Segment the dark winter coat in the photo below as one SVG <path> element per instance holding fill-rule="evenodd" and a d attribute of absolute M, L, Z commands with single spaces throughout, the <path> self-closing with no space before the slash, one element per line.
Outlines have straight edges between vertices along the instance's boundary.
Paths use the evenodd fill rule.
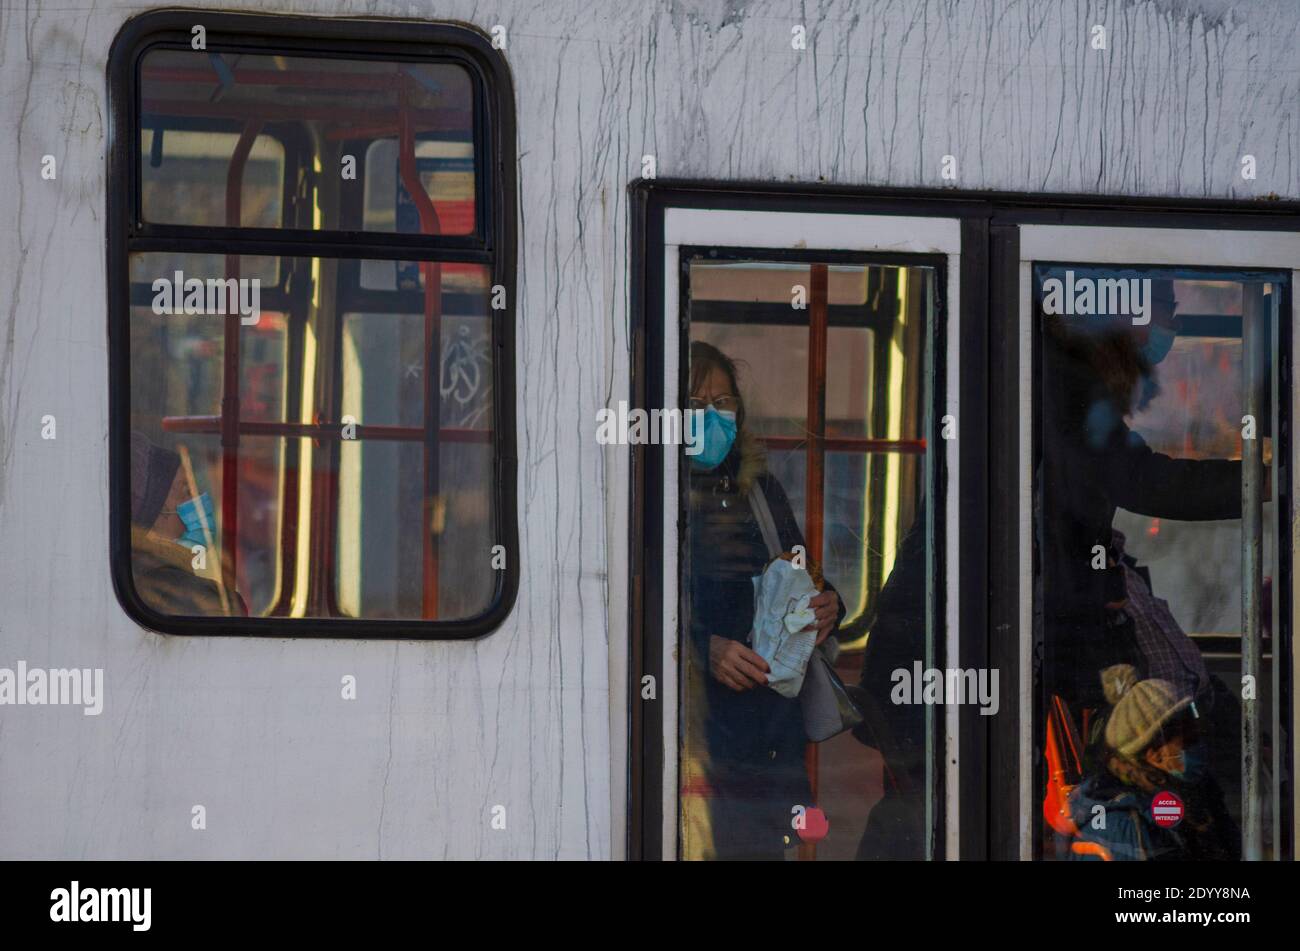
<path fill-rule="evenodd" d="M 753 440 L 742 435 L 726 459 L 712 472 L 691 471 L 689 524 L 690 661 L 701 689 L 690 702 L 704 707 L 688 711 L 688 721 L 701 733 L 707 753 L 705 773 L 713 793 L 709 811 L 717 857 L 778 857 L 782 849 L 798 843 L 791 826 L 793 806 L 813 806 L 804 760 L 806 741 L 798 698 L 785 698 L 765 685 L 739 693 L 718 682 L 708 671 L 709 639 L 714 635 L 746 642 L 753 624 L 754 600 L 753 578 L 761 574 L 771 557 L 741 485 L 752 485 L 763 492 L 775 522 L 783 551 L 805 543 L 787 497 L 779 482 L 762 468 L 761 454 Z"/>
<path fill-rule="evenodd" d="M 1151 450 L 1140 436 L 1129 429 L 1115 400 L 1082 359 L 1065 351 L 1059 342 L 1044 334 L 1042 382 L 1042 441 L 1040 550 L 1048 689 L 1075 703 L 1095 707 L 1104 703 L 1098 675 L 1103 668 L 1122 661 L 1143 668 L 1133 636 L 1107 621 L 1105 603 L 1124 599 L 1123 570 L 1119 565 L 1100 571 L 1092 567 L 1094 545 L 1111 548 L 1111 526 L 1117 507 L 1145 516 L 1182 520 L 1232 519 L 1241 517 L 1239 461 L 1175 459 Z"/>

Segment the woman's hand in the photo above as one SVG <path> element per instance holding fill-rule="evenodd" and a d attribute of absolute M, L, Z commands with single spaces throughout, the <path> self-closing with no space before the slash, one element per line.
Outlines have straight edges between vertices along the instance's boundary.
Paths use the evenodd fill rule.
<path fill-rule="evenodd" d="M 817 620 L 803 629 L 804 631 L 817 630 L 816 645 L 820 645 L 830 634 L 836 625 L 838 616 L 838 597 L 835 592 L 828 590 L 818 594 L 810 600 L 809 607 L 813 609 Z"/>
<path fill-rule="evenodd" d="M 721 683 L 739 693 L 767 683 L 767 674 L 771 670 L 766 661 L 757 653 L 735 640 L 713 635 L 709 643 L 709 664 L 711 673 Z"/>

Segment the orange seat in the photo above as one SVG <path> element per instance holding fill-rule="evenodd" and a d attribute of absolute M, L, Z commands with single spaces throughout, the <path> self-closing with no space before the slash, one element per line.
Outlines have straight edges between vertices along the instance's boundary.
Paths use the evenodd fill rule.
<path fill-rule="evenodd" d="M 1075 840 L 1071 846 L 1071 850 L 1075 855 L 1096 857 L 1103 861 L 1112 861 L 1113 857 L 1108 849 L 1099 843 L 1085 840 Z"/>
<path fill-rule="evenodd" d="M 1044 819 L 1052 829 L 1063 836 L 1076 837 L 1079 831 L 1071 816 L 1069 800 L 1071 791 L 1082 781 L 1082 743 L 1063 699 L 1053 694 L 1048 715 L 1045 748 L 1048 771 L 1047 787 L 1043 804 Z"/>

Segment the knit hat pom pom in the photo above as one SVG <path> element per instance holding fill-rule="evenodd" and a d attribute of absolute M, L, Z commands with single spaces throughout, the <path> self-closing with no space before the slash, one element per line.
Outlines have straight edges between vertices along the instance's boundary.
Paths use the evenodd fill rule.
<path fill-rule="evenodd" d="M 1100 675 L 1106 700 L 1113 706 L 1138 682 L 1137 669 L 1131 664 L 1117 664 L 1103 670 Z"/>

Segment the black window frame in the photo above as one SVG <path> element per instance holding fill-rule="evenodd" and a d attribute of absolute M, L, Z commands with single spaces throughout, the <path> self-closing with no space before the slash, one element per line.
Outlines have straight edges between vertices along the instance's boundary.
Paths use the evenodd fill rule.
<path fill-rule="evenodd" d="M 515 307 L 517 240 L 516 118 L 513 84 L 507 64 L 486 35 L 471 27 L 426 21 L 308 17 L 166 9 L 144 13 L 127 21 L 114 39 L 107 65 L 108 111 L 106 250 L 108 303 L 110 494 L 110 562 L 113 587 L 125 613 L 145 628 L 165 634 L 390 639 L 458 640 L 483 637 L 501 626 L 513 609 L 519 586 L 515 388 Z M 496 575 L 495 594 L 487 610 L 475 617 L 453 620 L 355 618 L 215 617 L 169 616 L 155 611 L 137 594 L 133 579 L 130 522 L 130 255 L 156 251 L 329 258 L 345 261 L 380 260 L 480 264 L 489 270 L 491 284 L 505 288 L 506 307 L 488 311 L 493 333 L 494 544 L 504 547 L 507 567 L 493 570 L 484 551 L 484 569 Z M 205 27 L 207 50 L 420 62 L 454 62 L 469 70 L 474 96 L 475 232 L 450 236 L 381 232 L 216 227 L 150 224 L 140 218 L 140 62 L 152 48 L 189 48 L 194 25 Z"/>
<path fill-rule="evenodd" d="M 667 341 L 660 329 L 664 305 L 664 219 L 667 209 L 749 210 L 948 218 L 960 221 L 960 352 L 946 357 L 959 363 L 960 550 L 960 665 L 999 668 L 1002 701 L 998 717 L 982 717 L 971 707 L 963 707 L 958 720 L 961 758 L 973 757 L 982 768 L 962 768 L 958 802 L 960 859 L 1019 859 L 1019 802 L 1006 793 L 1006 777 L 1019 775 L 1019 639 L 994 633 L 1020 630 L 1019 493 L 1000 487 L 1019 486 L 1020 352 L 1020 226 L 1033 224 L 1253 231 L 1300 232 L 1300 202 L 928 189 L 664 178 L 629 183 L 631 257 L 630 338 L 632 342 L 629 407 L 662 406 L 664 353 L 685 340 L 686 325 Z M 663 535 L 663 448 L 633 445 L 629 478 L 628 741 L 626 856 L 632 861 L 670 858 L 661 839 L 664 762 L 663 714 L 657 702 L 641 700 L 642 677 L 663 677 L 663 552 L 665 544 L 685 544 Z M 1287 692 L 1281 714 L 1283 748 L 1294 783 L 1296 738 L 1288 732 L 1295 698 Z M 1041 753 L 1043 721 L 1038 669 L 1030 690 L 1034 754 Z M 1290 815 L 1285 791 L 1281 837 L 1290 846 L 1298 816 Z M 1300 508 L 1300 483 L 1291 475 L 1292 518 Z M 1290 631 L 1283 664 L 1292 670 L 1296 631 Z"/>

